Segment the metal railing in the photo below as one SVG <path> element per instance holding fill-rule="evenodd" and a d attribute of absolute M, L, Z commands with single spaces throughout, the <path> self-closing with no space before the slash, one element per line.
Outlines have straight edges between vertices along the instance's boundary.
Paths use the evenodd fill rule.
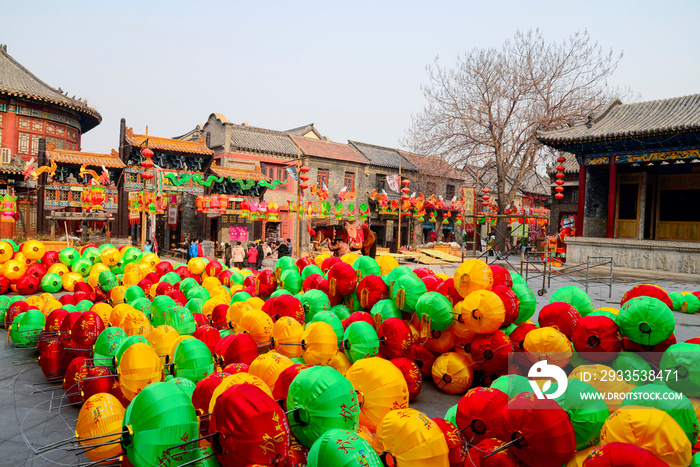
<path fill-rule="evenodd" d="M 604 285 L 609 288 L 609 299 L 612 295 L 613 273 L 613 260 L 612 256 L 587 256 L 586 262 L 578 264 L 565 264 L 559 269 L 553 269 L 550 264 L 548 279 L 548 287 L 551 287 L 551 274 L 567 276 L 572 281 L 585 286 L 587 294 L 589 290 L 589 283 L 598 283 Z M 599 276 L 595 276 L 591 275 L 591 270 L 598 267 L 606 266 L 609 265 L 609 275 Z M 578 277 L 580 275 L 584 276 L 582 278 Z"/>

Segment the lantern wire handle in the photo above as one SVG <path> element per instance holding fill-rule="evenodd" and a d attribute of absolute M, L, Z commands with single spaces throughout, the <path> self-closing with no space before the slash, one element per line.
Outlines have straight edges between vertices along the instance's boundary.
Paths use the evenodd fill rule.
<path fill-rule="evenodd" d="M 521 435 L 511 441 L 506 443 L 498 448 L 494 449 L 492 452 L 485 456 L 484 455 L 484 459 L 485 459 L 492 456 L 505 450 L 511 446 L 516 444 L 523 440 L 525 438 Z"/>

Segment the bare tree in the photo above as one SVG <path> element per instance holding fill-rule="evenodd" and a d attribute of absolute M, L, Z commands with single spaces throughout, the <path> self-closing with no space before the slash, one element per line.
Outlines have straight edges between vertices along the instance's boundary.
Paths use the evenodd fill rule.
<path fill-rule="evenodd" d="M 599 44 L 592 42 L 587 32 L 577 33 L 560 43 L 547 43 L 538 30 L 525 32 L 518 32 L 499 49 L 474 49 L 458 59 L 453 67 L 442 66 L 437 58 L 433 65 L 427 67 L 430 83 L 421 88 L 427 102 L 422 112 L 414 116 L 405 144 L 417 153 L 439 155 L 459 167 L 494 165 L 496 173 L 495 193 L 501 209 L 512 203 L 523 180 L 529 172 L 544 164 L 547 153 L 534 137 L 537 131 L 578 123 L 603 107 L 611 98 L 614 91 L 609 88 L 606 80 L 615 70 L 622 55 L 615 56 L 612 51 L 605 52 Z"/>

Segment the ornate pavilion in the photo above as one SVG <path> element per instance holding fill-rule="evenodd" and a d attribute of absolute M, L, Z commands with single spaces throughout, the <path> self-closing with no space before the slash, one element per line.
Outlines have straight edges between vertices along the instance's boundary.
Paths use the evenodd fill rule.
<path fill-rule="evenodd" d="M 567 239 L 568 259 L 581 263 L 589 256 L 612 256 L 616 266 L 631 268 L 694 274 L 700 272 L 700 193 L 700 94 L 688 96 L 628 104 L 615 100 L 598 115 L 592 116 L 583 124 L 538 133 L 538 140 L 550 147 L 573 154 L 579 163 L 578 202 L 575 238 Z"/>
<path fill-rule="evenodd" d="M 40 140 L 45 140 L 47 146 L 56 151 L 76 152 L 80 150 L 82 134 L 97 126 L 102 120 L 102 116 L 83 99 L 68 96 L 68 92 L 49 86 L 7 53 L 7 45 L 0 45 L 0 195 L 16 199 L 17 220 L 11 231 L 29 236 L 49 229 L 45 216 L 40 184 L 46 179 L 45 173 L 40 180 L 25 175 L 44 164 L 48 165 L 49 160 L 40 160 Z M 53 200 L 60 204 L 67 200 L 54 196 Z M 74 167 L 73 163 L 65 163 L 66 167 Z M 49 210 L 56 205 L 49 203 Z M 65 165 L 57 159 L 59 166 Z M 84 183 L 82 178 L 76 182 Z M 26 165 L 33 159 L 33 164 Z"/>

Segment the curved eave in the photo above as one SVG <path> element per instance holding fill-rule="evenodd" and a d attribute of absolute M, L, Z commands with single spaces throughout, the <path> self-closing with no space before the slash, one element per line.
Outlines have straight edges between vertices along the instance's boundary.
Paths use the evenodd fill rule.
<path fill-rule="evenodd" d="M 681 126 L 672 128 L 653 130 L 654 131 L 645 130 L 620 132 L 603 135 L 598 135 L 584 136 L 575 138 L 555 137 L 548 138 L 543 135 L 537 135 L 537 140 L 544 144 L 557 148 L 567 146 L 578 144 L 595 143 L 595 142 L 620 140 L 632 138 L 644 138 L 699 132 L 700 128 L 692 126 Z"/>
<path fill-rule="evenodd" d="M 80 113 L 81 130 L 81 134 L 85 133 L 97 126 L 102 120 L 102 116 L 95 110 L 90 108 L 71 105 L 64 102 L 35 95 L 12 91 L 0 90 L 0 95 L 4 95 L 37 101 L 39 102 L 52 104 L 56 106 L 65 108 Z"/>

